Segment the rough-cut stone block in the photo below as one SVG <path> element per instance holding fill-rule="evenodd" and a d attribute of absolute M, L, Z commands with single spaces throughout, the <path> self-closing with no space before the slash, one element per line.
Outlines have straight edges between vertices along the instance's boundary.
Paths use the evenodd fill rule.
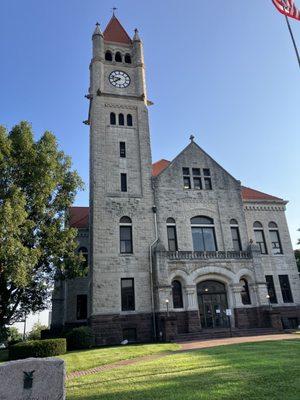
<path fill-rule="evenodd" d="M 0 400 L 65 400 L 65 369 L 64 360 L 57 358 L 29 358 L 23 360 L 11 361 L 0 365 Z"/>

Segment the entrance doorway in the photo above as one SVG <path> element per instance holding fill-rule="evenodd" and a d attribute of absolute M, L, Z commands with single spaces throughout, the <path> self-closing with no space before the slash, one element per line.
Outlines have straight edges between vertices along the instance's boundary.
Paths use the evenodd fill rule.
<path fill-rule="evenodd" d="M 200 282 L 197 286 L 197 292 L 200 315 L 201 323 L 202 328 L 225 328 L 229 327 L 228 321 L 228 317 L 226 315 L 226 310 L 228 307 L 226 289 L 224 284 L 220 282 L 211 280 Z"/>

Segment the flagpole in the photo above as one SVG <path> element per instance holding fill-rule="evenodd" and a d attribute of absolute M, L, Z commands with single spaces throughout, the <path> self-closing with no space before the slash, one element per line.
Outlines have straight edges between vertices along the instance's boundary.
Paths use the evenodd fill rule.
<path fill-rule="evenodd" d="M 290 32 L 290 35 L 292 40 L 296 55 L 298 61 L 299 67 L 300 69 L 300 57 L 296 42 L 294 37 L 293 32 L 288 18 L 285 14 L 285 17 L 289 32 Z"/>

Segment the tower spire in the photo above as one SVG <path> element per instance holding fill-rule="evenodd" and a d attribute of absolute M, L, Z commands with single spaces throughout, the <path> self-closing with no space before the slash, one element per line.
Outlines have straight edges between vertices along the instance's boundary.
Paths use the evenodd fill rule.
<path fill-rule="evenodd" d="M 95 35 L 97 35 L 103 36 L 103 34 L 100 28 L 100 26 L 99 22 L 96 22 L 95 26 L 96 25 L 95 29 L 93 33 L 93 37 Z"/>
<path fill-rule="evenodd" d="M 140 37 L 139 36 L 138 29 L 137 28 L 133 31 L 135 32 L 134 35 L 133 39 L 134 43 L 136 41 L 141 41 Z"/>

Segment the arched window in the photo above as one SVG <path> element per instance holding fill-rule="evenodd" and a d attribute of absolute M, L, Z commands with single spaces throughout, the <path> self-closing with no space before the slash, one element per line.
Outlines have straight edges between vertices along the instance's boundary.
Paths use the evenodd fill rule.
<path fill-rule="evenodd" d="M 112 61 L 112 55 L 111 51 L 107 50 L 105 54 L 105 60 L 108 61 Z"/>
<path fill-rule="evenodd" d="M 127 114 L 127 126 L 132 126 L 133 125 L 133 121 L 132 116 L 131 114 Z"/>
<path fill-rule="evenodd" d="M 126 216 L 125 216 L 120 219 L 120 253 L 133 253 L 132 236 L 132 222 L 130 218 Z"/>
<path fill-rule="evenodd" d="M 239 230 L 238 223 L 236 219 L 231 219 L 230 222 L 230 226 L 232 238 L 233 246 L 234 251 L 241 251 L 242 249 L 241 243 Z"/>
<path fill-rule="evenodd" d="M 254 233 L 256 242 L 260 249 L 261 254 L 267 254 L 267 249 L 264 232 L 262 224 L 258 221 L 255 221 L 253 225 L 254 229 Z"/>
<path fill-rule="evenodd" d="M 78 249 L 78 253 L 80 253 L 84 258 L 83 267 L 86 268 L 88 267 L 88 249 L 85 247 L 81 247 Z"/>
<path fill-rule="evenodd" d="M 122 62 L 122 56 L 120 52 L 116 52 L 115 57 L 115 61 L 118 62 Z"/>
<path fill-rule="evenodd" d="M 273 255 L 283 254 L 282 253 L 282 247 L 279 232 L 277 224 L 274 222 L 270 222 L 268 225 L 269 229 L 269 233 L 271 241 L 271 250 Z"/>
<path fill-rule="evenodd" d="M 121 112 L 118 117 L 119 121 L 119 125 L 124 126 L 124 116 Z"/>
<path fill-rule="evenodd" d="M 216 239 L 215 235 L 214 222 L 212 218 L 204 216 L 196 216 L 191 219 L 191 225 L 194 251 L 216 251 L 217 249 Z"/>
<path fill-rule="evenodd" d="M 180 282 L 181 281 L 175 280 L 172 283 L 172 290 L 173 306 L 174 310 L 176 308 L 183 308 L 183 303 L 182 290 L 182 286 Z"/>
<path fill-rule="evenodd" d="M 111 112 L 110 115 L 110 124 L 112 125 L 116 125 L 116 114 L 113 112 Z"/>
<path fill-rule="evenodd" d="M 128 54 L 125 54 L 125 63 L 127 63 L 131 64 L 131 58 L 130 54 L 126 53 Z"/>
<path fill-rule="evenodd" d="M 240 279 L 240 284 L 242 285 L 241 298 L 242 302 L 244 305 L 248 305 L 251 304 L 251 300 L 250 295 L 248 283 L 246 279 L 245 278 L 241 278 L 243 279 Z"/>
<path fill-rule="evenodd" d="M 168 247 L 169 251 L 177 251 L 178 249 L 177 239 L 176 226 L 175 220 L 172 218 L 168 218 L 167 221 L 167 231 L 168 243 Z"/>

